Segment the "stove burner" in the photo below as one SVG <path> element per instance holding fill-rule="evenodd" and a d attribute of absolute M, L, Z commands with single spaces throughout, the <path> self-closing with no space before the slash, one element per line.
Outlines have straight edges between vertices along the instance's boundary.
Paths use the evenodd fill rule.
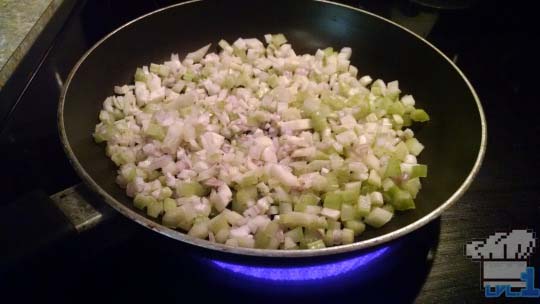
<path fill-rule="evenodd" d="M 277 267 L 255 266 L 250 266 L 213 260 L 209 260 L 209 263 L 223 270 L 246 277 L 263 280 L 276 281 L 297 281 L 295 282 L 306 281 L 321 280 L 339 277 L 357 270 L 364 268 L 390 251 L 390 247 L 386 246 L 360 256 L 336 262 L 316 265 L 293 267 Z"/>

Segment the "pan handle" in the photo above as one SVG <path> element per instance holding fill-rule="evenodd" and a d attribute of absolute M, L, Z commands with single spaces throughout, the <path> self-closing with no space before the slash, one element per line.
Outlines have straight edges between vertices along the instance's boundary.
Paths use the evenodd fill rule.
<path fill-rule="evenodd" d="M 91 192 L 81 184 L 72 187 L 59 192 L 49 197 L 44 191 L 37 190 L 29 193 L 5 206 L 0 207 L 0 242 L 2 249 L 0 255 L 0 270 L 7 270 L 21 263 L 43 256 L 52 255 L 60 244 L 97 225 L 112 214 L 109 207 L 97 208 L 89 202 L 95 200 Z"/>

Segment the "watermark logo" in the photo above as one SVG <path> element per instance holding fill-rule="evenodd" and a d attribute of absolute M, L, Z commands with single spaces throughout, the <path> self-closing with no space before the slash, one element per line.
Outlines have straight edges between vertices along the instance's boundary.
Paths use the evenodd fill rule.
<path fill-rule="evenodd" d="M 469 242 L 465 245 L 465 253 L 468 258 L 481 263 L 481 279 L 485 297 L 492 298 L 504 296 L 508 298 L 524 297 L 529 298 L 540 298 L 540 289 L 535 287 L 535 271 L 534 267 L 530 267 L 530 259 L 537 245 L 535 234 L 532 230 L 513 230 L 510 232 L 498 232 L 483 240 L 476 240 Z"/>

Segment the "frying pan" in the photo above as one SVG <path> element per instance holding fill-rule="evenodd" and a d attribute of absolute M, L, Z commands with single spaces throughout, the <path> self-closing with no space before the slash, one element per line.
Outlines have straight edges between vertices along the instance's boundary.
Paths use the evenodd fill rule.
<path fill-rule="evenodd" d="M 127 217 L 157 232 L 179 241 L 210 250 L 234 255 L 278 258 L 326 256 L 355 251 L 378 245 L 401 237 L 432 221 L 459 199 L 470 185 L 479 169 L 486 149 L 486 123 L 481 104 L 472 86 L 456 65 L 430 43 L 399 25 L 366 11 L 326 1 L 210 1 L 192 1 L 167 7 L 133 20 L 108 35 L 91 48 L 77 63 L 69 75 L 60 100 L 58 111 L 58 125 L 63 145 L 72 165 L 83 180 L 102 200 Z M 132 82 L 135 68 L 153 62 L 162 62 L 168 59 L 171 53 L 179 53 L 180 57 L 210 42 L 215 44 L 221 39 L 232 41 L 239 37 L 256 37 L 262 40 L 265 33 L 284 33 L 297 53 L 313 53 L 319 48 L 330 46 L 338 49 L 347 46 L 353 48 L 351 63 L 358 67 L 359 73 L 388 81 L 398 79 L 403 92 L 414 95 L 419 107 L 426 109 L 432 121 L 414 131 L 426 148 L 419 159 L 430 167 L 429 177 L 425 179 L 414 210 L 399 213 L 395 218 L 381 229 L 369 229 L 352 244 L 321 249 L 289 251 L 235 248 L 195 238 L 179 231 L 168 228 L 133 207 L 132 201 L 115 182 L 116 167 L 105 155 L 104 146 L 93 143 L 92 134 L 104 99 L 111 95 L 113 86 Z"/>

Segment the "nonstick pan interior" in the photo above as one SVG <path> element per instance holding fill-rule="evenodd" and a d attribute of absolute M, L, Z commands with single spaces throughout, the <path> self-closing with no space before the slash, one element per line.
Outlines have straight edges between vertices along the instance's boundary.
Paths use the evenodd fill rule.
<path fill-rule="evenodd" d="M 459 70 L 441 53 L 429 44 L 405 29 L 371 14 L 336 4 L 314 1 L 197 1 L 163 9 L 126 25 L 97 44 L 77 65 L 68 79 L 59 110 L 59 126 L 66 150 L 75 168 L 85 181 L 111 205 L 126 215 L 151 228 L 175 238 L 209 248 L 250 255 L 277 256 L 294 256 L 323 255 L 368 247 L 400 236 L 419 227 L 436 217 L 465 191 L 479 167 L 485 148 L 485 122 L 480 104 L 473 89 Z M 210 42 L 215 46 L 220 39 L 232 41 L 239 37 L 256 37 L 262 40 L 265 33 L 284 33 L 297 53 L 314 53 L 317 49 L 331 46 L 335 49 L 347 46 L 353 49 L 351 63 L 358 67 L 360 75 L 368 74 L 386 81 L 399 80 L 401 90 L 407 94 L 413 94 L 418 106 L 427 110 L 432 120 L 414 131 L 426 148 L 418 160 L 429 165 L 429 177 L 423 180 L 423 188 L 418 196 L 416 209 L 398 214 L 390 223 L 378 230 L 370 229 L 361 236 L 356 244 L 310 251 L 283 251 L 234 249 L 195 239 L 162 226 L 133 207 L 132 201 L 115 182 L 116 168 L 106 156 L 103 145 L 94 144 L 92 134 L 104 99 L 113 94 L 113 86 L 132 82 L 136 67 L 166 61 L 172 53 L 179 53 L 180 57 Z"/>

